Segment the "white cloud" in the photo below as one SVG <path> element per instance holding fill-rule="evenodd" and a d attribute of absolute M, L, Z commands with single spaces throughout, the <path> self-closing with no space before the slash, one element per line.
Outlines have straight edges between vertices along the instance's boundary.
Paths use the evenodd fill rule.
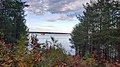
<path fill-rule="evenodd" d="M 74 21 L 74 18 L 72 17 L 64 16 L 60 16 L 55 18 L 50 18 L 46 19 L 47 22 L 51 22 L 62 21 Z"/>
<path fill-rule="evenodd" d="M 83 11 L 83 7 L 82 4 L 84 4 L 90 1 L 88 0 L 32 0 L 29 2 L 27 3 L 31 6 L 27 8 L 26 9 L 26 10 L 32 13 L 38 14 L 42 15 L 41 14 L 47 13 L 45 12 L 56 13 L 63 13 L 68 14 L 73 13 L 71 14 L 81 13 Z"/>
<path fill-rule="evenodd" d="M 56 32 L 65 33 L 69 33 L 73 30 L 71 29 L 67 29 L 57 28 L 57 27 L 53 29 L 53 27 L 49 28 L 51 27 L 39 27 L 33 28 L 35 27 L 30 27 L 30 30 L 28 31 L 33 32 L 47 32 L 45 31 L 50 32 Z"/>

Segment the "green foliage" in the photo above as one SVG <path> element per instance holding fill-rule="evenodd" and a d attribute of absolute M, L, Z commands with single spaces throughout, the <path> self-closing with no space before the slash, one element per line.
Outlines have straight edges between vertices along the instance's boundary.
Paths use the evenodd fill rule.
<path fill-rule="evenodd" d="M 86 58 L 81 58 L 80 55 L 69 55 L 65 54 L 63 48 L 59 47 L 60 48 L 55 49 L 53 45 L 49 50 L 49 46 L 46 50 L 46 48 L 41 50 L 39 50 L 36 48 L 42 49 L 37 46 L 34 45 L 40 44 L 38 43 L 31 44 L 35 46 L 32 50 L 27 50 L 24 44 L 25 44 L 23 40 L 24 40 L 24 37 L 20 37 L 23 38 L 19 41 L 18 42 L 19 45 L 15 46 L 14 45 L 15 50 L 11 50 L 11 46 L 9 44 L 5 44 L 5 42 L 0 39 L 0 66 L 3 67 L 28 67 L 26 66 L 33 67 L 100 67 L 100 65 L 98 66 L 99 63 L 93 58 L 92 57 L 90 54 L 86 54 L 85 57 Z M 108 67 L 113 67 L 112 66 L 113 64 L 110 65 L 110 63 L 107 63 Z M 2 36 L 2 33 L 0 33 L 0 36 Z M 45 43 L 44 45 L 46 45 Z M 49 43 L 48 45 L 50 45 Z"/>
<path fill-rule="evenodd" d="M 85 10 L 86 11 L 84 11 L 82 16 L 78 15 L 77 16 L 77 17 L 80 22 L 80 23 L 75 26 L 71 34 L 71 38 L 70 40 L 72 44 L 74 44 L 76 50 L 76 54 L 84 55 L 87 52 L 91 53 L 92 51 L 96 51 L 97 54 L 99 58 L 99 60 L 102 53 L 103 53 L 107 55 L 108 58 L 109 56 L 109 49 L 107 48 L 101 49 L 101 45 L 105 47 L 109 47 L 107 46 L 111 45 L 113 46 L 109 48 L 114 48 L 116 52 L 120 52 L 119 48 L 116 47 L 118 47 L 120 43 L 119 38 L 120 40 L 120 32 L 119 34 L 120 26 L 120 6 L 117 5 L 120 5 L 120 1 L 118 0 L 98 0 L 96 1 L 91 1 L 90 3 L 86 3 L 86 5 L 83 5 Z M 101 52 L 102 49 L 105 52 Z M 115 55 L 118 56 L 120 55 Z M 120 61 L 120 58 L 119 59 Z"/>
<path fill-rule="evenodd" d="M 25 24 L 26 21 L 24 17 L 25 17 L 24 10 L 23 10 L 25 6 L 26 8 L 25 2 L 23 2 L 20 0 L 1 0 L 0 5 L 1 9 L 0 7 L 0 32 L 4 33 L 4 39 L 6 43 L 16 43 L 17 41 L 17 40 L 21 39 L 21 37 L 20 39 L 21 35 L 26 35 L 28 30 L 27 29 L 27 28 Z"/>

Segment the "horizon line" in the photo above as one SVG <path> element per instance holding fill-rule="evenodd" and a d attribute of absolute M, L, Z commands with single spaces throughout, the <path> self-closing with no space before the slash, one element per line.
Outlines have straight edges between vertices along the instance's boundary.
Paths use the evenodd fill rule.
<path fill-rule="evenodd" d="M 29 31 L 29 33 L 37 33 L 48 34 L 69 34 L 71 33 L 61 32 L 37 32 Z"/>

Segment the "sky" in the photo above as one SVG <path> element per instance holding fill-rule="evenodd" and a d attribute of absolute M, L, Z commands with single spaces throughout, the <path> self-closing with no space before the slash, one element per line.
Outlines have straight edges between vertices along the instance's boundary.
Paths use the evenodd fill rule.
<path fill-rule="evenodd" d="M 25 14 L 28 15 L 24 18 L 26 18 L 26 25 L 28 26 L 29 30 L 29 31 L 38 32 L 57 32 L 70 33 L 73 29 L 74 26 L 79 23 L 79 22 L 76 17 L 76 15 L 81 14 L 82 14 L 83 10 L 84 10 L 83 8 L 83 4 L 87 4 L 86 3 L 90 1 L 88 0 L 24 0 L 22 1 L 27 1 L 27 4 L 30 5 L 29 7 L 25 8 Z"/>

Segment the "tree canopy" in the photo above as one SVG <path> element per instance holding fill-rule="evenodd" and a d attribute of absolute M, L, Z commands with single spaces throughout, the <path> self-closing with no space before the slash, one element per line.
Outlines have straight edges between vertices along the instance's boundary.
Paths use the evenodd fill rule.
<path fill-rule="evenodd" d="M 6 43 L 14 43 L 21 38 L 21 35 L 24 35 L 22 36 L 26 35 L 26 34 L 28 30 L 27 31 L 27 26 L 25 24 L 26 21 L 25 18 L 24 10 L 23 10 L 27 5 L 26 6 L 25 2 L 23 2 L 20 0 L 0 0 L 0 33 L 1 31 L 4 35 L 4 39 Z"/>
<path fill-rule="evenodd" d="M 96 1 L 91 1 L 90 3 L 86 3 L 86 5 L 83 5 L 85 10 L 84 12 L 83 10 L 83 15 L 78 15 L 77 17 L 80 22 L 80 23 L 75 26 L 71 34 L 71 38 L 70 40 L 74 45 L 76 50 L 76 54 L 82 54 L 82 55 L 87 52 L 89 52 L 96 51 L 100 57 L 103 52 L 106 56 L 111 57 L 109 54 L 109 52 L 113 51 L 114 49 L 116 54 L 116 51 L 119 54 L 120 50 L 119 51 L 118 45 L 120 48 L 120 31 L 119 33 L 120 29 L 120 1 L 118 0 L 98 0 Z M 114 55 L 116 56 L 114 58 L 118 56 L 120 55 Z M 82 47 L 80 46 L 84 46 L 84 48 Z M 78 48 L 79 47 L 81 48 Z"/>

